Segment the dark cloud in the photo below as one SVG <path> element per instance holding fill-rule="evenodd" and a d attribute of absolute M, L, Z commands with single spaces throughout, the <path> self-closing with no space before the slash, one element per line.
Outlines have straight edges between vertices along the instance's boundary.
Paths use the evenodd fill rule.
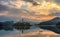
<path fill-rule="evenodd" d="M 36 2 L 33 0 L 24 0 L 22 1 L 31 2 Z"/>
<path fill-rule="evenodd" d="M 0 11 L 4 11 L 8 10 L 8 7 L 4 5 L 1 5 L 0 3 Z"/>
<path fill-rule="evenodd" d="M 23 0 L 23 1 L 32 3 L 34 5 L 38 5 L 38 3 L 34 0 Z"/>
<path fill-rule="evenodd" d="M 56 3 L 60 4 L 60 0 L 55 0 Z"/>
<path fill-rule="evenodd" d="M 0 0 L 1 1 L 7 1 L 5 0 Z"/>

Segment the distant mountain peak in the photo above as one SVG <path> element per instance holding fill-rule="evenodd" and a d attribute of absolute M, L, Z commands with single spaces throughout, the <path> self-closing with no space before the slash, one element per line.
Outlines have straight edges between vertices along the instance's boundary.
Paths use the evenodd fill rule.
<path fill-rule="evenodd" d="M 42 24 L 47 25 L 53 25 L 59 22 L 60 22 L 60 17 L 56 17 L 51 20 L 46 21 L 39 23 L 41 24 L 44 25 Z"/>
<path fill-rule="evenodd" d="M 60 17 L 56 17 L 51 20 L 53 20 L 60 19 Z"/>

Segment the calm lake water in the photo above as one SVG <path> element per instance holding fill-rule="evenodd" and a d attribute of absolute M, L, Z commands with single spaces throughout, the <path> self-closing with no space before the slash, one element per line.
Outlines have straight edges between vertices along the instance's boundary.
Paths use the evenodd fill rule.
<path fill-rule="evenodd" d="M 22 30 L 18 30 L 14 28 L 8 28 L 10 29 L 7 28 L 3 28 L 5 29 L 1 29 L 0 32 L 0 37 L 10 37 L 14 36 L 17 37 L 14 35 L 21 35 L 22 34 Z M 34 31 L 32 32 L 39 30 L 39 29 L 34 26 L 33 27 L 29 27 L 31 28 L 27 30 L 23 30 L 23 34 L 30 32 Z M 38 30 L 33 30 L 36 29 Z"/>
<path fill-rule="evenodd" d="M 25 36 L 28 37 L 27 35 L 33 35 L 37 37 L 39 35 L 39 31 L 47 31 L 48 32 L 48 30 L 44 30 L 34 26 L 27 30 L 24 30 L 23 35 L 21 30 L 13 29 L 13 30 L 5 30 L 3 29 L 3 30 L 0 30 L 0 37 L 22 37 L 22 36 L 25 37 Z M 57 37 L 57 36 L 53 36 L 53 37 Z M 32 37 L 32 36 L 29 36 L 29 37 Z M 41 35 L 40 37 L 42 37 Z M 45 37 L 45 36 L 44 36 Z M 52 36 L 51 37 L 52 37 Z M 59 37 L 59 36 L 58 37 Z"/>

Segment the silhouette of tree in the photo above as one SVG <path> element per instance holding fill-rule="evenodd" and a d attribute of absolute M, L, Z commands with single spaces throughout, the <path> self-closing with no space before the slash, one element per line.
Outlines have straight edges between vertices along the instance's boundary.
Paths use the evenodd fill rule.
<path fill-rule="evenodd" d="M 22 34 L 24 29 L 25 30 L 30 29 L 31 24 L 27 22 L 20 22 L 22 23 L 19 22 L 17 23 L 16 23 L 13 25 L 16 29 L 21 30 L 22 30 Z"/>
<path fill-rule="evenodd" d="M 60 23 L 59 21 L 56 25 L 57 28 L 60 28 Z"/>

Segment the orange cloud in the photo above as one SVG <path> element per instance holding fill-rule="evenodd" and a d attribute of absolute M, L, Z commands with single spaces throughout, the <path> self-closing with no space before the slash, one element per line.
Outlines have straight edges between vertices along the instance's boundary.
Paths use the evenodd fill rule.
<path fill-rule="evenodd" d="M 53 2 L 48 1 L 50 2 L 48 2 L 44 1 L 39 4 L 41 5 L 34 6 L 28 9 L 29 11 L 36 12 L 33 14 L 38 15 L 49 15 L 56 12 L 52 12 L 56 10 L 52 10 L 55 9 L 57 10 L 55 11 L 60 11 L 60 6 L 57 4 Z"/>
<path fill-rule="evenodd" d="M 40 16 L 42 17 L 34 16 L 22 16 L 20 17 L 25 18 L 30 20 L 41 21 L 45 21 L 50 20 L 56 17 L 57 16 Z"/>
<path fill-rule="evenodd" d="M 7 6 L 13 7 L 9 9 L 12 9 L 8 12 L 10 13 L 0 13 L 0 15 L 5 15 L 11 17 L 15 17 L 20 19 L 21 18 L 25 18 L 31 20 L 41 21 L 50 20 L 56 17 L 57 16 L 51 15 L 56 13 L 56 11 L 57 11 L 60 11 L 60 5 L 57 4 L 53 2 L 48 1 L 48 3 L 46 0 L 41 2 L 41 3 L 35 6 L 32 6 L 32 3 L 27 2 L 27 3 L 23 1 L 19 1 L 21 0 L 17 1 L 10 1 L 10 5 Z M 23 6 L 25 6 L 29 8 L 26 8 L 26 10 L 21 9 L 23 10 L 19 9 Z M 55 12 L 55 10 L 53 9 L 57 9 L 56 10 Z M 15 9 L 12 8 L 16 7 L 15 8 Z M 24 8 L 25 8 L 26 7 L 24 7 Z M 49 16 L 50 15 L 52 16 Z"/>

